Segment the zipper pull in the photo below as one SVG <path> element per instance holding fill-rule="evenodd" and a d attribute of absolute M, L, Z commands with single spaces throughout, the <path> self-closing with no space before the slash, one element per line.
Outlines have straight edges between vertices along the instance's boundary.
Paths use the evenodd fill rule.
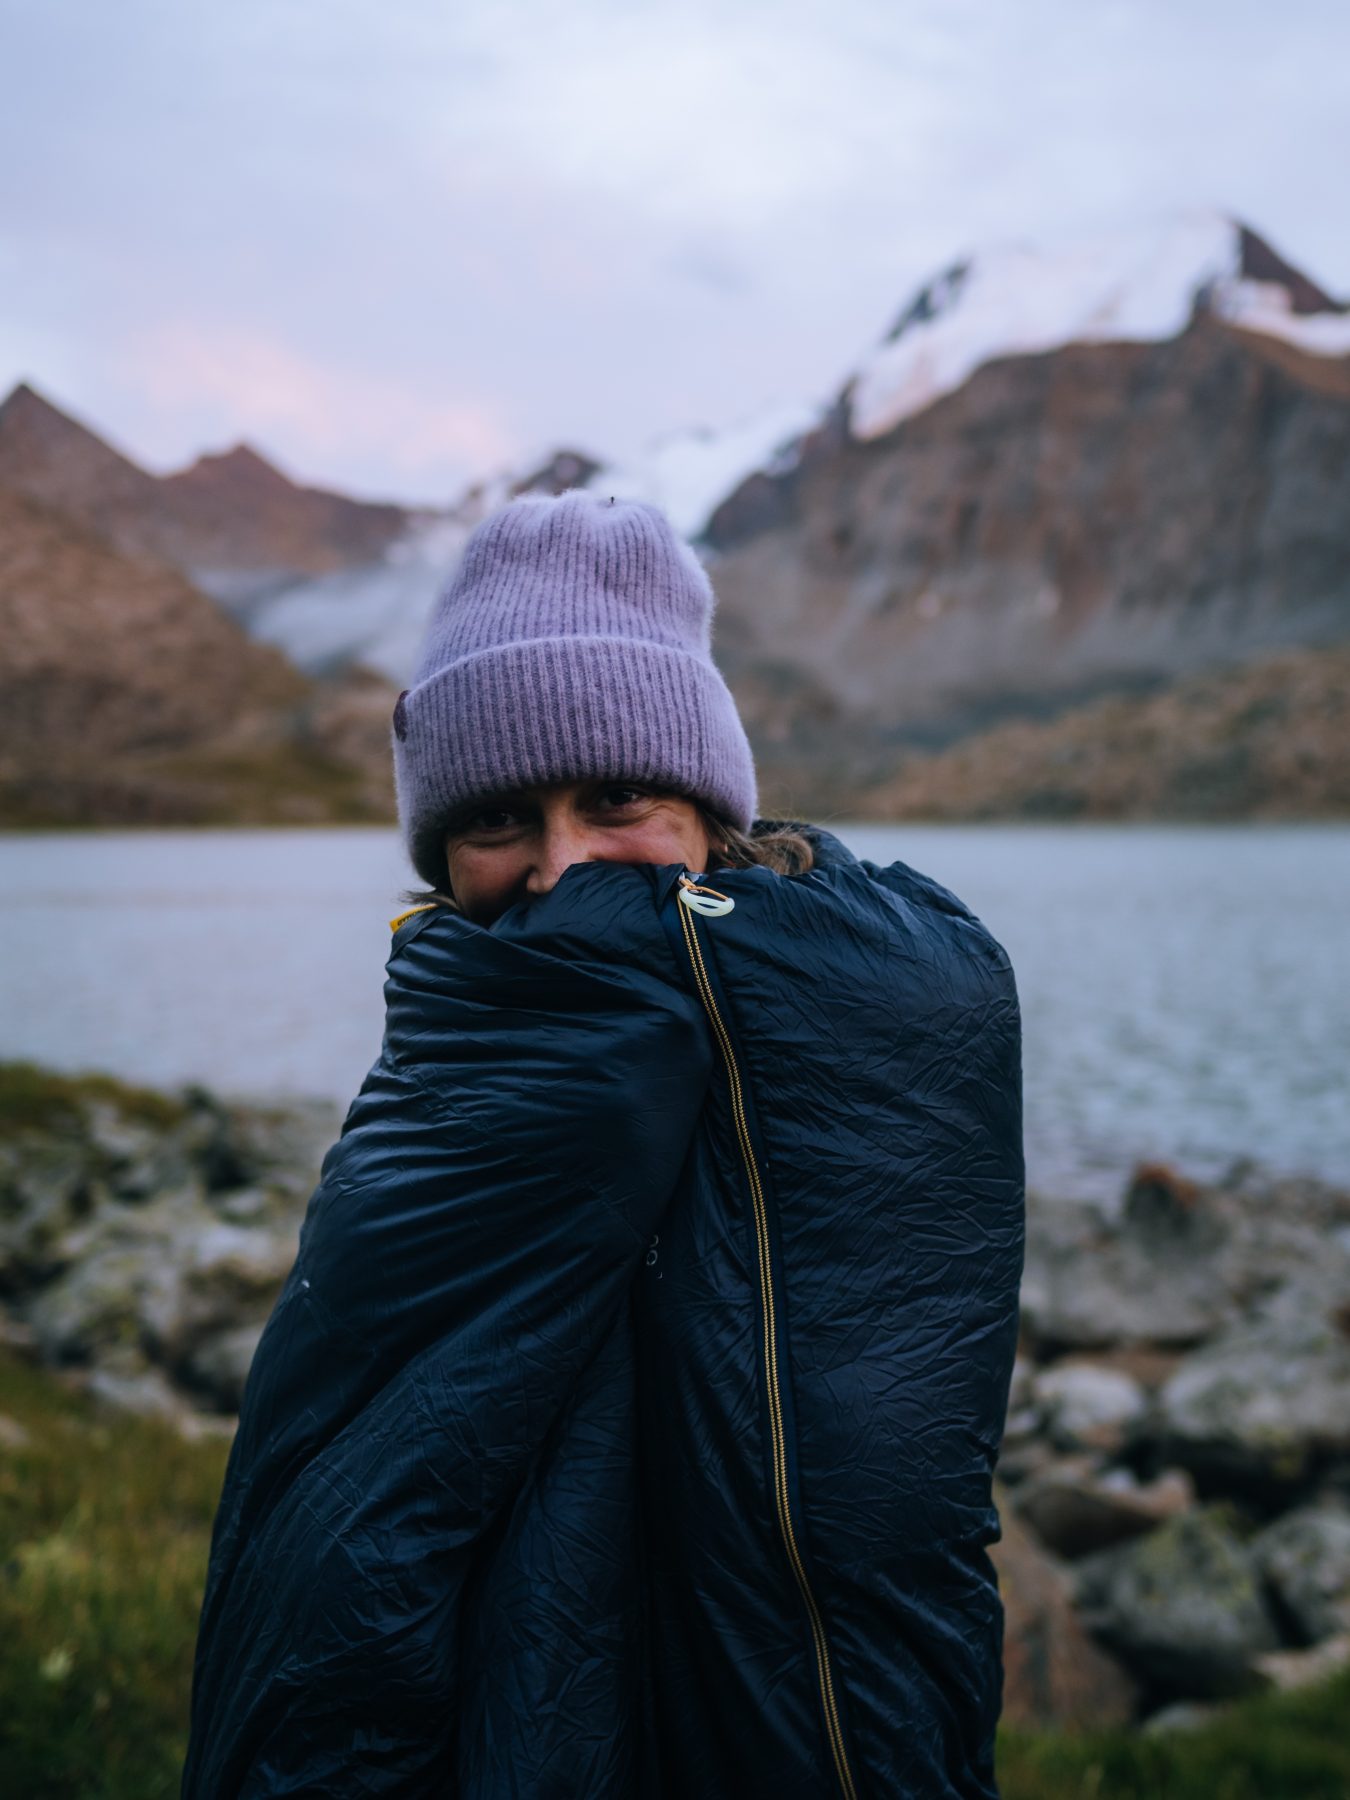
<path fill-rule="evenodd" d="M 731 912 L 735 905 L 734 899 L 695 882 L 687 876 L 683 875 L 678 878 L 679 891 L 678 898 L 687 909 L 709 917 L 722 916 Z"/>

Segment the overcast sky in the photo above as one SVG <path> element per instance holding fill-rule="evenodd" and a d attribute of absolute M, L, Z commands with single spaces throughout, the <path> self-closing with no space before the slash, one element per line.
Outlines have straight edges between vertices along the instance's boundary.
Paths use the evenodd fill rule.
<path fill-rule="evenodd" d="M 5 101 L 0 121 L 0 391 L 23 377 L 157 471 L 246 437 L 296 477 L 375 496 L 446 501 L 470 479 L 566 443 L 618 458 L 671 429 L 732 422 L 774 401 L 827 395 L 928 274 L 986 241 L 1045 240 L 1181 208 L 1213 205 L 1244 218 L 1335 294 L 1350 297 L 1350 7 L 1341 0 L 871 0 L 569 0 L 0 0 Z"/>

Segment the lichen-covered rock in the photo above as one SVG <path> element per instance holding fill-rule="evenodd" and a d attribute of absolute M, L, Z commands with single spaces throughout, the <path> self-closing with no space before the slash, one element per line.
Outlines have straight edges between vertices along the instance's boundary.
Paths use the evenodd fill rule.
<path fill-rule="evenodd" d="M 133 1202 L 194 1184 L 198 1177 L 182 1127 L 166 1129 L 126 1115 L 111 1100 L 95 1099 L 85 1107 L 85 1136 L 91 1162 L 95 1162 L 112 1197 Z"/>
<path fill-rule="evenodd" d="M 1028 1197 L 1028 1239 L 1022 1319 L 1029 1343 L 1041 1355 L 1114 1346 L 1194 1347 L 1251 1314 L 1271 1290 L 1293 1280 L 1317 1289 L 1328 1303 L 1350 1291 L 1350 1194 L 1312 1180 L 1276 1180 L 1258 1170 L 1244 1169 L 1223 1183 L 1202 1187 L 1157 1164 L 1137 1168 L 1119 1213 Z"/>
<path fill-rule="evenodd" d="M 1022 1302 L 1023 1329 L 1041 1353 L 1129 1344 L 1186 1346 L 1201 1342 L 1231 1315 L 1232 1305 L 1217 1248 L 1226 1233 L 1225 1224 L 1196 1201 L 1194 1222 L 1185 1236 L 1164 1237 L 1153 1216 L 1111 1218 L 1099 1210 L 1080 1207 L 1069 1209 L 1051 1202 L 1030 1206 Z"/>
<path fill-rule="evenodd" d="M 64 1273 L 38 1291 L 27 1304 L 27 1318 L 45 1358 L 62 1362 L 98 1360 L 119 1347 L 137 1346 L 172 1371 L 207 1335 L 264 1317 L 294 1258 L 296 1241 L 294 1226 L 281 1232 L 221 1220 L 195 1188 L 135 1205 L 107 1203 L 68 1246 Z"/>
<path fill-rule="evenodd" d="M 5 1414 L 0 1414 L 0 1452 L 7 1452 L 21 1450 L 27 1447 L 30 1441 L 30 1434 L 21 1422 Z"/>
<path fill-rule="evenodd" d="M 1009 1386 L 1008 1413 L 1011 1418 L 1033 1405 L 1034 1400 L 1035 1368 L 1028 1358 L 1020 1354 L 1015 1359 Z"/>
<path fill-rule="evenodd" d="M 1037 1376 L 1034 1386 L 1035 1400 L 1041 1409 L 1052 1440 L 1063 1450 L 1083 1448 L 1109 1452 L 1120 1450 L 1132 1428 L 1142 1420 L 1147 1410 L 1147 1398 L 1139 1384 L 1123 1372 L 1082 1362 L 1061 1363 Z"/>
<path fill-rule="evenodd" d="M 1005 1610 L 1004 1677 L 1004 1719 L 1013 1726 L 1097 1728 L 1125 1722 L 1133 1715 L 1135 1687 L 1122 1667 L 1093 1643 L 1074 1612 L 1071 1580 L 1067 1572 L 1037 1544 L 1015 1516 L 1005 1494 L 1001 1498 L 1003 1537 L 992 1549 Z"/>
<path fill-rule="evenodd" d="M 69 1232 L 89 1217 L 104 1196 L 97 1171 L 80 1140 L 57 1135 L 0 1144 L 0 1294 L 14 1295 L 59 1271 L 69 1258 L 63 1242 Z"/>
<path fill-rule="evenodd" d="M 1321 1286 L 1290 1285 L 1272 1296 L 1254 1317 L 1230 1328 L 1183 1362 L 1159 1395 L 1157 1429 L 1162 1453 L 1210 1485 L 1239 1492 L 1291 1490 L 1306 1480 L 1322 1461 L 1350 1452 L 1350 1338 L 1343 1315 L 1328 1299 Z"/>
<path fill-rule="evenodd" d="M 329 1102 L 296 1100 L 281 1108 L 215 1104 L 215 1132 L 208 1157 L 212 1191 L 260 1184 L 282 1197 L 287 1206 L 303 1205 L 315 1187 L 323 1157 L 338 1134 L 342 1113 Z"/>
<path fill-rule="evenodd" d="M 1321 1685 L 1350 1666 L 1350 1633 L 1325 1640 L 1309 1648 L 1269 1653 L 1256 1659 L 1256 1672 L 1269 1686 L 1281 1691 L 1295 1691 L 1305 1687 Z"/>
<path fill-rule="evenodd" d="M 177 1392 L 162 1371 L 151 1365 L 135 1370 L 119 1367 L 99 1367 L 92 1370 L 84 1383 L 85 1390 L 93 1397 L 118 1410 L 162 1419 L 182 1427 L 189 1409 L 182 1395 Z"/>
<path fill-rule="evenodd" d="M 43 1359 L 56 1363 L 96 1361 L 119 1349 L 141 1347 L 148 1319 L 174 1309 L 179 1273 L 147 1241 L 112 1231 L 95 1244 L 81 1245 L 62 1275 L 40 1290 L 27 1307 L 26 1318 Z"/>
<path fill-rule="evenodd" d="M 1063 1459 L 1025 1481 L 1016 1491 L 1017 1510 L 1044 1544 L 1057 1554 L 1073 1560 L 1145 1534 L 1186 1511 L 1195 1503 L 1195 1488 L 1189 1477 L 1177 1470 L 1166 1471 L 1153 1480 L 1142 1484 L 1125 1468 L 1102 1472 L 1091 1458 L 1082 1456 Z"/>
<path fill-rule="evenodd" d="M 1254 1659 L 1279 1647 L 1279 1638 L 1251 1553 L 1238 1534 L 1226 1507 L 1210 1507 L 1175 1518 L 1137 1542 L 1103 1553 L 1080 1565 L 1077 1592 L 1082 1611 L 1101 1641 L 1118 1654 L 1156 1697 L 1211 1699 L 1236 1694 L 1258 1684 Z"/>
<path fill-rule="evenodd" d="M 1251 1547 L 1255 1564 L 1305 1646 L 1350 1634 L 1350 1512 L 1341 1507 L 1303 1507 L 1285 1515 L 1259 1535 Z"/>
<path fill-rule="evenodd" d="M 1225 1710 L 1221 1703 L 1179 1700 L 1170 1703 L 1151 1714 L 1141 1727 L 1145 1736 L 1162 1737 L 1201 1730 L 1213 1723 Z"/>
<path fill-rule="evenodd" d="M 106 1076 L 66 1076 L 21 1065 L 7 1065 L 0 1100 L 0 1340 L 52 1362 L 83 1366 L 109 1403 L 155 1409 L 168 1393 L 177 1407 L 236 1405 L 256 1339 L 295 1255 L 304 1209 L 339 1124 L 337 1110 L 325 1101 L 261 1107 L 228 1103 L 199 1088 L 171 1096 L 125 1086 Z"/>

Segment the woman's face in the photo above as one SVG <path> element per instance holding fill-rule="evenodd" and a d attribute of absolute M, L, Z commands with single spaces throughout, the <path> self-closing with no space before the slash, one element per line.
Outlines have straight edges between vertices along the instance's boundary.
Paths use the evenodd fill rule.
<path fill-rule="evenodd" d="M 524 789 L 495 797 L 456 822 L 445 838 L 450 890 L 467 918 L 488 926 L 514 902 L 549 893 L 568 866 L 588 862 L 682 864 L 695 871 L 707 870 L 714 854 L 707 830 L 694 802 L 633 783 L 589 780 Z"/>

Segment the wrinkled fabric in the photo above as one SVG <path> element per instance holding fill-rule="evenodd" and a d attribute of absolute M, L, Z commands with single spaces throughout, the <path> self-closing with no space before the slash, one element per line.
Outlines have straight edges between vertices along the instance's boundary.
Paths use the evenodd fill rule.
<path fill-rule="evenodd" d="M 675 1797 L 992 1796 L 1002 1617 L 986 1546 L 998 1533 L 990 1486 L 1014 1353 L 1023 1201 L 1018 1006 L 1007 956 L 957 899 L 903 865 L 874 869 L 819 833 L 817 869 L 790 879 L 756 868 L 709 878 L 735 909 L 691 920 L 704 977 L 696 978 L 673 869 L 585 864 L 486 931 L 443 909 L 417 915 L 398 931 L 388 965 L 386 1042 L 323 1168 L 292 1272 L 256 1354 L 216 1523 L 196 1664 L 185 1796 Z"/>

